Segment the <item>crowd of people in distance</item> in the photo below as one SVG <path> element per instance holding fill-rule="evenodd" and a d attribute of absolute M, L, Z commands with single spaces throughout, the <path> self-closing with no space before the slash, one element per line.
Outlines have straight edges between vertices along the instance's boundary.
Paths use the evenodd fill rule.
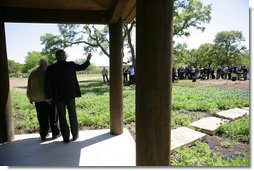
<path fill-rule="evenodd" d="M 135 70 L 134 66 L 126 67 L 126 65 L 123 69 L 124 83 L 135 84 Z M 129 78 L 128 80 L 128 76 L 129 74 Z"/>
<path fill-rule="evenodd" d="M 241 66 L 237 67 L 233 65 L 231 66 L 219 66 L 215 68 L 213 68 L 209 66 L 202 68 L 196 67 L 196 68 L 192 66 L 188 67 L 183 67 L 177 68 L 173 67 L 173 82 L 176 80 L 183 80 L 190 79 L 194 82 L 198 79 L 202 80 L 217 79 L 231 80 L 233 81 L 240 80 L 244 81 L 249 79 L 249 71 L 247 67 L 245 66 Z"/>

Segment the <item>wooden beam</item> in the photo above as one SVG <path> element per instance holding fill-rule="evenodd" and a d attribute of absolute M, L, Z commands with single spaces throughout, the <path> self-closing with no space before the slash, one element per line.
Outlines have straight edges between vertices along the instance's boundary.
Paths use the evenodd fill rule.
<path fill-rule="evenodd" d="M 123 22 L 125 23 L 129 23 L 135 18 L 136 14 L 136 0 L 129 0 L 124 9 L 122 14 Z"/>
<path fill-rule="evenodd" d="M 121 17 L 122 19 L 122 16 L 123 10 L 128 2 L 128 0 L 118 0 L 118 1 L 115 8 L 113 10 L 112 15 L 110 21 L 110 23 L 113 23 L 117 22 Z"/>
<path fill-rule="evenodd" d="M 5 33 L 4 22 L 0 20 L 0 81 L 1 79 L 0 88 L 0 143 L 11 141 L 14 139 L 14 131 L 12 118 L 11 107 L 10 95 L 9 88 L 8 66 L 7 54 L 6 49 Z"/>
<path fill-rule="evenodd" d="M 172 49 L 172 33 L 173 11 L 173 0 L 154 0 L 150 1 L 144 0 L 137 0 L 136 32 L 136 112 L 136 164 L 139 166 L 169 166 L 170 148 L 171 99 L 172 85 L 170 74 L 172 59 L 171 53 Z"/>
<path fill-rule="evenodd" d="M 117 23 L 113 23 L 109 25 L 110 43 L 110 130 L 111 134 L 117 135 L 122 134 L 123 130 L 123 73 L 122 75 L 123 69 L 123 45 L 122 24 L 122 20 L 120 19 Z"/>
<path fill-rule="evenodd" d="M 127 23 L 129 23 L 135 18 L 136 14 L 136 7 L 135 5 L 128 15 L 124 18 L 124 22 Z"/>
<path fill-rule="evenodd" d="M 0 6 L 4 7 L 23 8 L 34 8 L 53 9 L 62 9 L 89 10 L 107 10 L 110 8 L 112 0 L 46 0 L 48 1 L 42 0 L 1 0 L 0 2 Z"/>
<path fill-rule="evenodd" d="M 109 23 L 110 17 L 110 15 L 108 11 L 96 11 L 74 10 L 70 10 L 48 9 L 41 9 L 19 8 L 0 8 L 0 19 L 6 22 L 18 22 L 39 23 L 78 23 L 89 24 L 93 23 L 96 24 L 105 24 Z"/>

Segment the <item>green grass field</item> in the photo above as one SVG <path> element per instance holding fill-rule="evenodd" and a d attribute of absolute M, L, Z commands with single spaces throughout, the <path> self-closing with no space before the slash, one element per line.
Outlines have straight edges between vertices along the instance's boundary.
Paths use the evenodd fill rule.
<path fill-rule="evenodd" d="M 207 85 L 194 85 L 190 83 L 188 84 L 173 84 L 172 100 L 173 108 L 171 127 L 174 129 L 183 126 L 187 127 L 192 122 L 208 115 L 212 116 L 214 114 L 218 111 L 238 107 L 240 108 L 249 106 L 249 90 L 243 90 Z M 81 94 L 82 92 L 82 97 L 76 99 L 77 114 L 79 123 L 81 129 L 92 129 L 109 128 L 110 119 L 109 108 L 109 85 L 102 82 L 102 78 L 98 74 L 89 76 L 91 78 L 97 78 L 94 80 L 86 80 L 87 77 L 83 75 L 79 75 Z M 240 154 L 226 160 L 224 155 L 213 151 L 207 147 L 207 143 L 202 142 L 198 143 L 193 147 L 203 149 L 203 152 L 193 150 L 192 147 L 178 149 L 174 154 L 177 158 L 171 161 L 171 165 L 180 166 L 248 166 L 249 164 L 249 159 L 248 154 Z M 34 105 L 29 103 L 25 91 L 15 91 L 11 91 L 12 111 L 14 118 L 15 134 L 30 133 L 38 132 L 38 122 Z M 219 137 L 232 139 L 235 141 L 249 143 L 249 117 L 244 117 L 220 128 Z M 124 107 L 123 112 L 124 116 L 124 126 L 128 128 L 132 126 L 135 121 L 135 89 L 131 86 L 124 86 L 123 93 L 123 97 Z M 224 147 L 228 144 L 224 143 Z M 213 156 L 209 156 L 212 152 Z M 184 158 L 185 155 L 189 159 Z"/>
<path fill-rule="evenodd" d="M 206 112 L 212 115 L 218 111 L 238 107 L 240 108 L 249 106 L 249 91 L 247 90 L 232 89 L 205 85 L 194 85 L 190 84 L 188 85 L 174 84 L 172 96 L 173 111 L 172 120 L 175 122 L 171 124 L 175 126 L 187 126 L 191 121 L 190 117 L 184 114 L 192 111 L 197 112 Z M 80 81 L 80 86 L 82 97 L 76 99 L 77 113 L 80 126 L 86 128 L 88 127 L 92 128 L 109 128 L 109 85 L 103 83 L 98 74 L 89 76 L 90 77 L 97 77 L 97 80 Z M 11 91 L 12 103 L 12 107 L 15 123 L 15 131 L 25 133 L 36 132 L 38 127 L 35 109 L 33 105 L 29 103 L 24 90 L 24 92 Z M 133 87 L 129 86 L 124 86 L 123 96 L 124 108 L 124 125 L 135 122 L 135 91 Z M 79 74 L 79 80 L 83 80 L 84 76 Z M 177 113 L 173 112 L 177 111 Z"/>

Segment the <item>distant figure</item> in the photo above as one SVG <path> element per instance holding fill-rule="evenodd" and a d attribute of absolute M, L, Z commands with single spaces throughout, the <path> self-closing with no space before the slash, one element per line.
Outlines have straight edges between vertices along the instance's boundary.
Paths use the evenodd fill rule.
<path fill-rule="evenodd" d="M 73 141 L 75 141 L 79 136 L 78 120 L 77 119 L 75 99 L 77 97 L 81 97 L 81 93 L 79 85 L 77 80 L 76 71 L 85 70 L 90 64 L 91 54 L 88 55 L 86 62 L 81 65 L 76 64 L 73 62 L 66 62 L 66 54 L 64 50 L 58 50 L 55 54 L 57 62 L 47 68 L 46 75 L 46 95 L 48 103 L 55 102 L 57 107 L 58 114 L 60 123 L 60 127 L 64 142 L 69 144 L 70 133 L 66 118 L 66 106 L 68 111 L 70 125 Z"/>
<path fill-rule="evenodd" d="M 232 81 L 236 81 L 237 75 L 236 76 L 237 70 L 236 66 L 235 68 L 234 66 L 232 69 L 232 74 L 231 75 Z"/>
<path fill-rule="evenodd" d="M 174 66 L 172 70 L 173 71 L 172 76 L 173 74 L 172 78 L 172 82 L 174 82 L 177 76 L 176 75 L 176 70 Z"/>
<path fill-rule="evenodd" d="M 107 82 L 108 82 L 108 70 L 104 67 L 103 66 L 102 73 L 104 83 Z"/>
<path fill-rule="evenodd" d="M 133 66 L 131 66 L 130 69 L 129 73 L 130 71 L 130 84 L 135 84 L 135 70 Z"/>
<path fill-rule="evenodd" d="M 192 82 L 196 82 L 196 70 L 192 65 L 191 70 L 191 76 Z"/>
<path fill-rule="evenodd" d="M 129 71 L 127 67 L 124 67 L 123 70 L 124 82 L 128 82 L 128 75 Z"/>
<path fill-rule="evenodd" d="M 40 59 L 39 63 L 39 67 L 35 70 L 30 73 L 28 80 L 27 96 L 30 102 L 31 103 L 35 102 L 36 112 L 37 110 L 37 116 L 39 124 L 40 130 L 40 136 L 42 141 L 44 141 L 49 131 L 49 125 L 50 125 L 52 133 L 52 139 L 54 139 L 60 136 L 60 132 L 58 127 L 57 124 L 58 119 L 55 110 L 55 104 L 49 104 L 46 102 L 45 87 L 45 76 L 46 68 L 48 65 L 48 61 L 45 59 Z"/>
<path fill-rule="evenodd" d="M 243 78 L 245 82 L 247 79 L 248 70 L 244 65 L 242 68 L 243 74 Z"/>

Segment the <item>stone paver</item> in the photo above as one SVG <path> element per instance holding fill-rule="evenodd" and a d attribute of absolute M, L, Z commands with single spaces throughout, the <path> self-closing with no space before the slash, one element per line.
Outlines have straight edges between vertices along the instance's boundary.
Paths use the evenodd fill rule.
<path fill-rule="evenodd" d="M 195 141 L 203 138 L 207 135 L 206 134 L 199 132 L 196 131 L 192 129 L 185 127 L 182 127 L 175 129 L 171 131 L 171 152 L 172 152 L 177 148 L 181 147 L 185 145 L 189 145 L 193 143 Z"/>
<path fill-rule="evenodd" d="M 206 133 L 210 135 L 214 135 L 221 124 L 228 122 L 230 121 L 225 119 L 214 117 L 205 117 L 207 118 L 203 118 L 190 124 L 190 125 L 188 126 L 195 127 L 193 128 L 201 132 Z"/>
<path fill-rule="evenodd" d="M 218 112 L 216 115 L 219 117 L 231 120 L 231 121 L 241 117 L 247 114 L 247 115 L 249 114 L 249 110 L 242 109 L 238 108 L 233 108 L 235 109 L 231 109 L 223 111 Z"/>
<path fill-rule="evenodd" d="M 241 109 L 248 110 L 249 112 L 249 107 L 245 107 Z"/>

